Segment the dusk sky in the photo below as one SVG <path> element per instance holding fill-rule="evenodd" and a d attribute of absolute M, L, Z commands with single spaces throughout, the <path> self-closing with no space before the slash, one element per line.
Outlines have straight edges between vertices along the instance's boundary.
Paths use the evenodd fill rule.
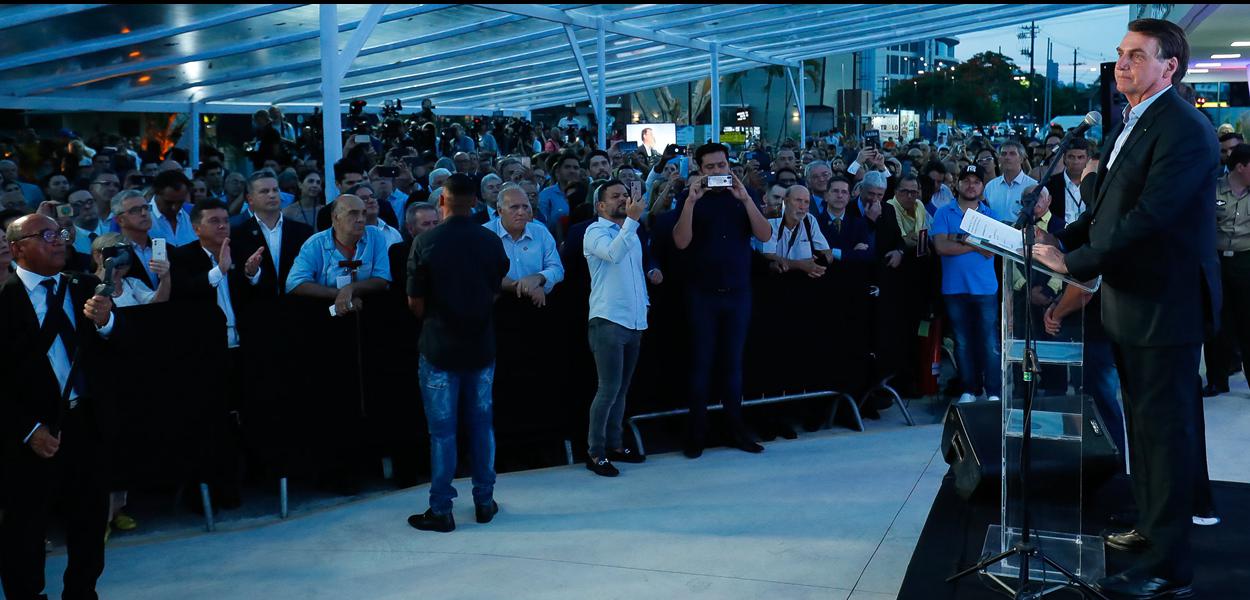
<path fill-rule="evenodd" d="M 1077 67 L 1077 81 L 1091 84 L 1098 76 L 1097 63 L 1115 60 L 1115 48 L 1122 38 L 1129 20 L 1128 5 L 1038 21 L 1039 30 L 1036 45 L 1036 69 L 1039 74 L 1045 75 L 1046 41 L 1048 37 L 1054 42 L 1054 59 L 1059 65 L 1060 81 L 1071 83 L 1073 48 L 1077 49 L 1078 62 L 1083 64 Z M 1020 54 L 1020 50 L 1027 47 L 1028 40 L 1018 40 L 1016 36 L 1020 29 L 1020 25 L 957 36 L 961 41 L 956 47 L 956 57 L 964 61 L 979 52 L 1000 50 L 1024 70 L 1028 69 L 1029 57 Z"/>

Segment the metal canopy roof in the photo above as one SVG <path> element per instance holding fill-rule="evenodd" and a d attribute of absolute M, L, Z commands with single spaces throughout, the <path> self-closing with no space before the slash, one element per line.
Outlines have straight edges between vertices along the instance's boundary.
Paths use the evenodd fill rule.
<path fill-rule="evenodd" d="M 340 106 L 361 97 L 374 106 L 398 97 L 415 108 L 428 97 L 445 113 L 503 110 L 512 114 L 594 98 L 600 69 L 597 48 L 602 38 L 607 96 L 708 77 L 711 51 L 716 50 L 721 75 L 766 65 L 797 66 L 802 59 L 964 33 L 1104 8 L 1112 5 L 768 4 L 618 4 L 604 5 L 464 4 L 385 5 L 341 4 L 337 8 L 337 65 L 341 79 Z M 0 9 L 0 108 L 68 110 L 185 111 L 194 103 L 197 112 L 248 112 L 278 102 L 289 112 L 307 112 L 321 105 L 324 68 L 319 5 L 121 4 L 76 5 L 6 5 Z"/>

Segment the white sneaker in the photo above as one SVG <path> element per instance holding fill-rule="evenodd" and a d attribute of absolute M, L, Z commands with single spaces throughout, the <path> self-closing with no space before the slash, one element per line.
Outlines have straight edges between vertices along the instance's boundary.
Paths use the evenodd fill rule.
<path fill-rule="evenodd" d="M 1212 526 L 1220 523 L 1221 521 L 1220 517 L 1213 515 L 1205 517 L 1195 515 L 1192 517 L 1192 521 L 1195 525 L 1204 526 Z"/>
<path fill-rule="evenodd" d="M 999 402 L 1001 401 L 1000 397 L 996 396 L 989 396 L 987 399 L 988 402 Z"/>
<path fill-rule="evenodd" d="M 976 401 L 976 397 L 969 393 L 962 394 L 957 402 L 959 404 L 964 404 L 973 403 Z"/>

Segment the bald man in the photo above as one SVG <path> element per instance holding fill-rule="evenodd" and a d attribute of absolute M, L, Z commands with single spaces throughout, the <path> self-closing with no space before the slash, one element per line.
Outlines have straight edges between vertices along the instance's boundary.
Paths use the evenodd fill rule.
<path fill-rule="evenodd" d="M 95 585 L 104 568 L 104 536 L 108 512 L 108 497 L 102 473 L 106 473 L 105 445 L 114 430 L 113 399 L 109 388 L 108 341 L 114 327 L 111 298 L 94 294 L 98 280 L 88 275 L 63 273 L 70 235 L 52 219 L 42 215 L 30 215 L 13 221 L 6 230 L 6 240 L 14 259 L 14 272 L 0 288 L 0 381 L 6 382 L 5 394 L 0 395 L 0 441 L 5 447 L 0 462 L 0 491 L 6 514 L 0 526 L 0 583 L 7 598 L 40 598 L 44 590 L 46 524 L 53 505 L 63 506 L 69 562 L 64 577 L 64 598 L 95 598 Z"/>

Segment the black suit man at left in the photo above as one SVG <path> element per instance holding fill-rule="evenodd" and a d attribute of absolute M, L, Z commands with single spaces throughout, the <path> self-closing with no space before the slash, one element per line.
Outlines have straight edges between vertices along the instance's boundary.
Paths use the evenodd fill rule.
<path fill-rule="evenodd" d="M 89 276 L 63 274 L 70 234 L 45 215 L 30 215 L 14 221 L 6 230 L 6 240 L 13 255 L 15 271 L 0 288 L 0 381 L 7 382 L 0 400 L 0 475 L 0 502 L 7 512 L 0 526 L 0 579 L 6 599 L 29 600 L 43 597 L 47 516 L 54 505 L 61 504 L 66 522 L 68 558 L 63 598 L 96 599 L 95 585 L 104 568 L 104 537 L 108 506 L 105 451 L 115 428 L 112 398 L 109 394 L 108 341 L 115 327 L 111 298 L 95 295 L 96 280 Z"/>
<path fill-rule="evenodd" d="M 263 269 L 264 248 L 258 248 L 248 257 L 242 269 L 236 267 L 229 237 L 229 217 L 226 205 L 218 200 L 204 200 L 195 205 L 189 218 L 198 240 L 170 251 L 171 301 L 180 305 L 180 314 L 185 315 L 189 338 L 196 350 L 198 363 L 225 367 L 224 388 L 211 389 L 213 385 L 201 386 L 200 409 L 209 429 L 207 443 L 212 455 L 210 482 L 216 500 L 226 509 L 238 506 L 238 477 L 233 437 L 229 433 L 231 412 L 242 412 L 242 367 L 245 363 L 240 350 L 242 341 L 235 317 L 259 286 Z"/>

